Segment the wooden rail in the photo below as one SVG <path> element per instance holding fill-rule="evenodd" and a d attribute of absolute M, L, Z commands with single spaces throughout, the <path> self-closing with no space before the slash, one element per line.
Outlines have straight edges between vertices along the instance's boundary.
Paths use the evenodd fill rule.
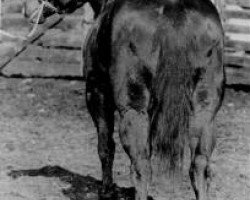
<path fill-rule="evenodd" d="M 246 84 L 250 85 L 250 0 L 215 0 L 222 2 L 221 13 L 221 17 L 223 24 L 225 32 L 225 47 L 226 45 L 225 54 L 225 64 L 226 68 L 227 84 Z"/>
<path fill-rule="evenodd" d="M 15 60 L 10 63 L 8 61 L 15 53 L 20 48 L 22 48 L 22 44 L 16 39 L 8 37 L 1 42 L 0 43 L 0 67 L 6 63 L 10 64 L 2 70 L 2 74 L 9 76 L 20 76 L 41 77 L 74 76 L 81 76 L 82 72 L 81 65 L 81 51 L 82 41 L 87 32 L 87 30 L 90 26 L 90 24 L 83 25 L 83 18 L 84 8 L 78 10 L 72 15 L 65 16 L 64 20 L 47 32 L 33 44 L 28 46 Z M 4 11 L 8 10 L 4 15 L 3 26 L 4 30 L 12 34 L 17 32 L 21 35 L 25 35 L 28 33 L 31 26 L 24 18 L 21 12 L 15 12 L 16 9 L 12 7 L 15 2 L 12 0 L 8 0 L 7 3 L 11 5 L 10 10 L 6 6 Z M 87 17 L 86 20 L 90 20 Z"/>

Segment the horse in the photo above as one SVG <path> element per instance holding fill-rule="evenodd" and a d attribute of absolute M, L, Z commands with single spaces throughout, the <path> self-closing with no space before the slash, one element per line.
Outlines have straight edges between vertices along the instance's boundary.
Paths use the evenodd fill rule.
<path fill-rule="evenodd" d="M 40 0 L 34 1 L 22 0 L 22 13 L 25 19 L 26 18 L 31 23 L 37 23 L 41 24 L 45 23 L 46 19 L 56 13 L 61 14 L 67 13 L 68 14 L 72 13 L 77 9 L 83 6 L 87 1 L 85 0 Z M 107 0 L 91 0 L 89 2 L 94 12 L 94 18 L 95 20 L 105 6 Z M 39 16 L 39 9 L 41 4 L 44 4 L 44 7 L 42 9 L 42 15 Z"/>
<path fill-rule="evenodd" d="M 153 154 L 159 158 L 159 162 L 164 165 L 170 165 L 172 169 L 178 168 L 179 163 L 183 161 L 184 147 L 189 144 L 191 155 L 191 162 L 189 172 L 191 183 L 197 200 L 206 200 L 212 176 L 211 157 L 216 141 L 216 133 L 214 129 L 214 121 L 217 113 L 221 106 L 224 92 L 225 76 L 223 64 L 223 38 L 224 34 L 219 15 L 213 4 L 208 0 L 116 0 L 102 3 L 94 24 L 89 33 L 83 49 L 83 56 L 85 65 L 86 83 L 86 101 L 88 110 L 92 118 L 98 134 L 98 152 L 102 169 L 102 180 L 103 188 L 99 196 L 111 198 L 113 185 L 112 171 L 115 149 L 115 143 L 113 137 L 115 119 L 113 114 L 118 111 L 119 137 L 124 149 L 131 161 L 131 180 L 135 187 L 135 200 L 146 200 L 152 173 L 151 158 Z M 61 12 L 67 12 L 67 5 L 75 5 L 75 0 L 53 0 L 48 1 Z"/>

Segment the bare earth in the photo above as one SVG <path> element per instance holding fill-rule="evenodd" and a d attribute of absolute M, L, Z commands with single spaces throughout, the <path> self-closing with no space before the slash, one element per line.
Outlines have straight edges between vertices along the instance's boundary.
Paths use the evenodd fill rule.
<path fill-rule="evenodd" d="M 91 120 L 86 108 L 84 97 L 85 84 L 83 81 L 46 79 L 10 79 L 0 78 L 0 142 L 0 200 L 97 200 L 97 192 L 100 185 L 99 181 L 101 176 L 100 165 L 97 154 L 97 136 Z M 241 91 L 237 92 L 228 88 L 223 106 L 218 115 L 216 130 L 218 134 L 217 147 L 213 157 L 214 164 L 216 171 L 211 190 L 211 199 L 226 200 L 250 200 L 250 194 L 250 103 L 250 94 Z M 188 159 L 182 178 L 171 185 L 171 178 L 163 181 L 155 177 L 150 190 L 150 194 L 155 199 L 163 199 L 194 200 L 194 195 L 187 175 Z M 116 128 L 115 137 L 117 142 L 114 172 L 115 182 L 119 185 L 116 189 L 120 199 L 131 199 L 132 195 L 131 190 L 122 187 L 130 187 L 129 174 L 129 160 L 120 145 Z M 19 178 L 14 179 L 7 174 L 12 170 L 24 170 L 11 174 Z M 161 182 L 166 182 L 165 188 Z"/>

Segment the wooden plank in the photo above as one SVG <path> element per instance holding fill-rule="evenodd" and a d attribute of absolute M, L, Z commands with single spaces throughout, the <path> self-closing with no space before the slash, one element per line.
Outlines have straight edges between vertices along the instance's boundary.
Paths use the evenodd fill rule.
<path fill-rule="evenodd" d="M 227 40 L 225 43 L 226 46 L 230 48 L 234 48 L 236 50 L 250 51 L 250 42 L 237 41 L 233 40 Z"/>
<path fill-rule="evenodd" d="M 225 32 L 238 33 L 250 34 L 250 26 L 232 25 L 234 24 L 225 24 L 224 27 Z"/>
<path fill-rule="evenodd" d="M 228 53 L 226 51 L 225 55 L 225 59 L 224 61 L 226 65 L 234 66 L 236 67 L 239 66 L 237 67 L 242 67 L 249 68 L 250 70 L 250 55 L 245 53 L 246 52 L 242 52 Z"/>
<path fill-rule="evenodd" d="M 27 30 L 27 28 L 32 26 L 32 24 L 29 24 L 27 20 L 20 14 L 5 14 L 3 20 L 3 27 L 4 29 L 8 29 L 12 27 L 25 27 Z M 79 15 L 69 15 L 65 16 L 64 20 L 56 26 L 53 28 L 58 29 L 65 31 L 71 30 L 74 29 L 81 29 L 82 27 L 82 23 L 83 17 Z"/>
<path fill-rule="evenodd" d="M 82 21 L 83 19 L 81 15 L 76 16 L 74 15 L 69 15 L 67 16 L 66 16 L 62 22 L 55 27 L 55 28 L 59 29 L 63 31 L 66 31 L 74 29 L 82 29 L 83 27 L 82 25 Z"/>
<path fill-rule="evenodd" d="M 8 1 L 5 1 L 1 4 L 3 4 L 3 12 L 5 13 L 9 12 L 8 13 L 12 12 L 10 13 L 21 13 L 22 9 L 22 1 L 10 0 L 6 0 Z"/>
<path fill-rule="evenodd" d="M 250 36 L 249 34 L 245 34 L 237 33 L 238 34 L 234 33 L 226 33 L 226 37 L 231 40 L 236 40 L 246 42 L 250 42 Z"/>
<path fill-rule="evenodd" d="M 80 64 L 81 60 L 81 51 L 77 51 L 73 50 L 69 51 L 70 50 L 51 49 L 45 49 L 41 47 L 32 45 L 33 46 L 29 46 L 25 52 L 19 56 L 18 60 L 23 61 L 37 62 L 50 63 L 64 63 L 77 64 L 75 65 Z"/>
<path fill-rule="evenodd" d="M 50 30 L 37 42 L 38 46 L 41 46 L 47 48 L 54 48 L 52 47 L 58 48 L 63 48 L 68 49 L 66 48 L 73 49 L 81 49 L 83 37 L 81 31 L 63 32 L 62 32 L 55 30 Z"/>
<path fill-rule="evenodd" d="M 228 4 L 232 4 L 247 8 L 250 8 L 250 1 L 248 0 L 225 0 L 225 3 Z"/>
<path fill-rule="evenodd" d="M 225 46 L 229 47 L 230 48 L 234 48 L 236 50 L 250 51 L 250 35 L 248 34 L 238 34 L 230 33 L 226 33 L 225 42 Z"/>
<path fill-rule="evenodd" d="M 250 34 L 250 19 L 240 19 L 230 18 L 232 19 L 228 19 L 224 25 L 223 24 L 225 32 L 240 33 L 246 34 Z"/>
<path fill-rule="evenodd" d="M 20 15 L 14 15 L 14 16 L 10 18 L 6 18 L 4 15 L 2 22 L 2 26 L 4 30 L 14 29 L 16 32 L 16 34 L 18 34 L 20 29 L 26 29 L 27 33 L 28 31 L 30 26 L 28 22 Z"/>
<path fill-rule="evenodd" d="M 249 19 L 250 17 L 250 10 L 242 10 L 244 9 L 240 10 L 227 9 L 224 11 L 224 15 L 226 19 L 229 18 L 234 18 Z"/>
<path fill-rule="evenodd" d="M 239 68 L 227 67 L 225 68 L 226 76 L 226 84 L 241 84 L 250 85 L 250 70 L 246 68 Z"/>
<path fill-rule="evenodd" d="M 26 76 L 30 77 L 31 76 L 50 77 L 71 76 L 78 76 L 82 74 L 81 70 L 80 65 L 73 63 L 74 64 L 66 63 L 52 63 L 36 62 L 24 61 L 16 60 L 8 65 L 3 71 L 4 75 L 9 76 Z"/>
<path fill-rule="evenodd" d="M 20 44 L 18 41 L 9 41 L 5 42 L 2 42 L 0 46 L 0 67 L 1 65 L 6 59 L 7 58 L 11 57 L 16 51 L 17 50 L 22 48 L 21 42 Z"/>

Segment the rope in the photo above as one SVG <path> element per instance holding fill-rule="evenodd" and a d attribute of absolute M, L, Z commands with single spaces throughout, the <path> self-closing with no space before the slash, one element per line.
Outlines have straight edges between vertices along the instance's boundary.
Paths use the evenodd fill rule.
<path fill-rule="evenodd" d="M 44 35 L 46 30 L 53 28 L 55 26 L 60 23 L 63 19 L 63 17 L 60 17 L 58 20 L 53 23 L 48 27 L 40 33 L 38 34 L 34 37 L 28 38 L 28 39 L 24 41 L 23 45 L 14 55 L 9 58 L 1 65 L 0 70 L 0 76 L 2 75 L 3 77 L 4 73 L 1 71 L 10 63 L 23 52 L 27 49 L 28 45 L 32 44 Z"/>
<path fill-rule="evenodd" d="M 38 11 L 38 14 L 36 22 L 31 31 L 26 37 L 22 37 L 23 43 L 21 48 L 12 56 L 5 61 L 0 67 L 0 75 L 4 76 L 4 74 L 2 71 L 5 67 L 23 52 L 27 49 L 28 45 L 32 44 L 44 35 L 47 30 L 52 28 L 58 24 L 63 20 L 64 16 L 60 15 L 60 18 L 54 22 L 44 29 L 39 33 L 38 29 L 39 23 L 39 21 L 43 13 L 43 8 L 44 10 L 45 5 L 50 7 L 53 8 L 55 8 L 51 5 L 45 3 L 47 2 L 43 1 L 42 1 L 41 5 L 38 9 L 37 11 L 32 14 L 32 16 L 33 18 Z M 3 31 L 0 31 L 0 32 L 13 38 L 14 36 Z"/>
<path fill-rule="evenodd" d="M 30 18 L 31 20 L 37 13 L 38 11 L 38 15 L 35 23 L 32 29 L 28 35 L 27 36 L 27 37 L 31 37 L 36 31 L 38 27 L 39 23 L 39 21 L 41 17 L 44 7 L 44 1 L 42 1 L 41 6 L 39 6 L 38 10 L 31 15 Z"/>
<path fill-rule="evenodd" d="M 27 38 L 22 36 L 17 36 L 13 34 L 12 34 L 0 29 L 0 34 L 6 36 L 10 38 L 14 39 L 18 38 L 17 39 L 25 40 Z"/>
<path fill-rule="evenodd" d="M 39 20 L 40 20 L 43 13 L 44 8 L 47 7 L 51 9 L 52 10 L 56 11 L 57 9 L 49 3 L 47 1 L 43 0 L 41 4 L 37 10 L 37 11 L 33 13 L 30 17 L 31 20 L 38 12 L 38 14 L 35 24 L 32 29 L 30 33 L 26 36 L 29 37 L 31 37 L 34 33 L 35 35 L 35 33 L 38 28 L 39 24 Z"/>

